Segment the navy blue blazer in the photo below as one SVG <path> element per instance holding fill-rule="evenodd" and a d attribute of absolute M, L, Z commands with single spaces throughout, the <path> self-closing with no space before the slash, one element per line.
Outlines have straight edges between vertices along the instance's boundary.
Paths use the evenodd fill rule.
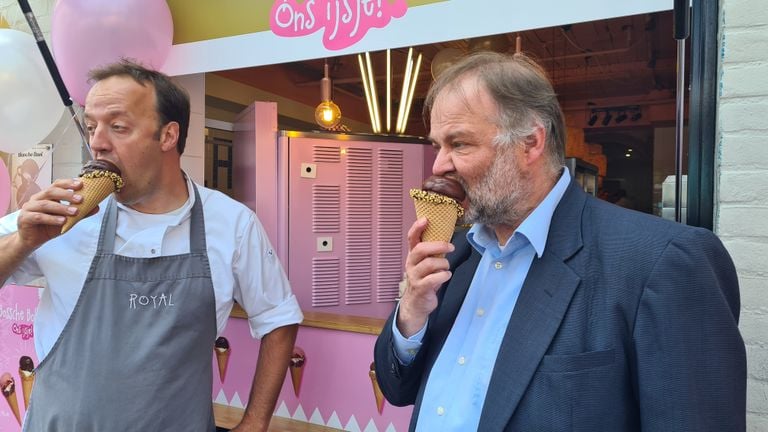
<path fill-rule="evenodd" d="M 494 367 L 479 424 L 479 431 L 583 431 L 587 432 L 620 431 L 745 431 L 746 404 L 746 351 L 737 326 L 740 306 L 737 276 L 731 259 L 716 235 L 705 229 L 690 227 L 612 205 L 587 195 L 572 181 L 555 211 L 544 254 L 533 261 L 512 314 Z M 427 378 L 460 308 L 480 258 L 461 232 L 454 236 L 455 251 L 448 255 L 454 277 L 439 290 L 439 305 L 431 315 L 422 347 L 411 365 L 402 366 L 394 356 L 390 317 L 376 343 L 374 355 L 378 380 L 388 401 L 396 406 L 415 405 L 410 430 L 415 427 Z"/>

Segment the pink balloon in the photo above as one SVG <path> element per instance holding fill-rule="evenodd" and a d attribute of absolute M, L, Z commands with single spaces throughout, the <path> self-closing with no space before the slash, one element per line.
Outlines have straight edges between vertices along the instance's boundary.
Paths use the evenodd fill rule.
<path fill-rule="evenodd" d="M 54 9 L 51 30 L 53 51 L 55 59 L 63 79 L 73 99 L 82 105 L 91 86 L 88 82 L 88 72 L 92 69 L 118 60 L 123 57 L 130 58 L 155 69 L 160 69 L 164 63 L 171 47 L 173 35 L 173 24 L 170 10 L 165 0 L 120 0 L 116 1 L 94 0 L 59 0 Z"/>

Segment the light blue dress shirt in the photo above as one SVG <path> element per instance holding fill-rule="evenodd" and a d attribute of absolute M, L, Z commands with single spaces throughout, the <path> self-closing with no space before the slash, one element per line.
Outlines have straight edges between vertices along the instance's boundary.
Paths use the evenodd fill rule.
<path fill-rule="evenodd" d="M 499 245 L 494 230 L 476 223 L 467 234 L 468 241 L 482 256 L 459 313 L 429 376 L 419 414 L 416 431 L 469 431 L 477 429 L 497 354 L 524 281 L 535 256 L 541 257 L 544 252 L 552 216 L 570 181 L 569 170 L 564 169 L 560 179 L 546 197 L 522 223 L 503 247 Z M 406 365 L 412 361 L 419 349 L 427 326 L 411 338 L 405 339 L 393 323 L 395 352 L 399 360 Z"/>

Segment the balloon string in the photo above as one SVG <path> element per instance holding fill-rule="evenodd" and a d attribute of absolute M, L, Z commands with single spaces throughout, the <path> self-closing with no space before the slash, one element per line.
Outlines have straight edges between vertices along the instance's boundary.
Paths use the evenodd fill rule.
<path fill-rule="evenodd" d="M 76 126 L 82 141 L 83 147 L 87 152 L 91 160 L 94 158 L 92 150 L 89 144 L 89 142 L 82 124 L 79 119 L 77 114 L 74 109 L 72 105 L 67 106 L 67 107 L 72 117 L 71 118 Z M 67 129 L 70 127 L 68 125 Z"/>
<path fill-rule="evenodd" d="M 60 72 L 50 51 L 34 14 L 29 4 L 28 0 L 18 0 L 18 3 L 29 25 L 37 44 L 38 48 L 63 103 L 75 118 L 75 111 L 72 106 L 73 102 L 62 78 Z M 93 158 L 92 152 L 82 126 L 77 122 L 76 124 L 84 146 L 92 160 Z"/>

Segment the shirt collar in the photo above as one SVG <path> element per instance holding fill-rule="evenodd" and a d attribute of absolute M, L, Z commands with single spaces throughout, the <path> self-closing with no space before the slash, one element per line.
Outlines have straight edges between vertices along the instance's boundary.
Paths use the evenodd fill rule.
<path fill-rule="evenodd" d="M 507 246 L 519 234 L 527 240 L 533 247 L 538 257 L 542 256 L 544 252 L 552 217 L 556 208 L 565 192 L 571 178 L 568 168 L 563 168 L 560 178 L 541 203 L 527 216 L 507 242 Z M 470 243 L 478 252 L 483 253 L 487 248 L 492 247 L 498 248 L 497 238 L 491 228 L 483 224 L 474 224 L 467 233 L 467 238 Z"/>
<path fill-rule="evenodd" d="M 184 175 L 188 191 L 188 199 L 182 206 L 175 210 L 166 213 L 163 215 L 171 216 L 171 215 L 175 216 L 168 225 L 171 226 L 179 225 L 191 215 L 191 210 L 195 200 L 195 195 L 191 179 L 184 172 Z M 141 213 L 121 203 L 116 202 L 119 211 L 123 211 L 135 214 L 141 214 Z"/>

